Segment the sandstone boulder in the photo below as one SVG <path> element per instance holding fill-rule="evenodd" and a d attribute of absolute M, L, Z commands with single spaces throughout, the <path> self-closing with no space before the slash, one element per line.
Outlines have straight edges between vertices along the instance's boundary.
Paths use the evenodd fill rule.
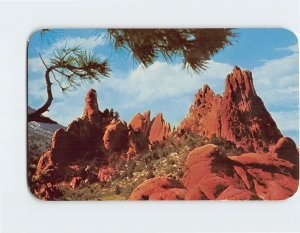
<path fill-rule="evenodd" d="M 107 127 L 104 134 L 103 139 L 105 149 L 112 152 L 115 151 L 115 152 L 123 150 L 128 148 L 128 131 L 127 127 L 125 123 L 114 119 Z"/>
<path fill-rule="evenodd" d="M 198 200 L 203 199 L 216 200 L 251 200 L 255 199 L 272 200 L 283 200 L 292 196 L 297 190 L 299 182 L 299 167 L 291 162 L 268 153 L 248 153 L 237 156 L 224 157 L 216 145 L 209 144 L 202 147 L 198 147 L 189 153 L 186 163 L 186 170 L 183 177 L 183 181 L 186 191 L 185 200 Z"/>
<path fill-rule="evenodd" d="M 79 185 L 80 187 L 80 185 L 83 181 L 82 177 L 76 176 L 78 177 L 73 177 L 70 183 L 70 187 L 73 189 L 76 189 Z"/>
<path fill-rule="evenodd" d="M 135 189 L 132 193 L 129 198 L 129 200 L 183 200 L 186 192 L 183 188 L 182 184 L 181 184 L 177 181 L 170 178 L 158 177 L 157 177 L 145 181 L 136 188 Z"/>
<path fill-rule="evenodd" d="M 291 138 L 287 137 L 281 137 L 276 144 L 269 149 L 272 154 L 278 157 L 289 161 L 297 165 L 299 164 L 299 153 L 297 147 L 295 143 Z"/>
<path fill-rule="evenodd" d="M 114 171 L 112 167 L 106 166 L 104 167 L 99 168 L 98 175 L 98 177 L 99 181 L 104 182 L 109 181 L 112 177 L 113 171 Z"/>

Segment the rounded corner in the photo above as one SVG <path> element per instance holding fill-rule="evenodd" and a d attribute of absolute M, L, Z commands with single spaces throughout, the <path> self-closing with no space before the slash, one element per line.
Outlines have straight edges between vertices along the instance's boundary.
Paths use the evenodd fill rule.
<path fill-rule="evenodd" d="M 36 29 L 30 33 L 27 40 L 28 44 L 29 44 L 33 36 L 34 36 L 39 33 L 39 34 L 43 32 L 41 31 L 45 29 Z"/>
<path fill-rule="evenodd" d="M 295 196 L 299 191 L 299 180 L 298 178 L 297 182 L 298 180 L 297 185 L 295 192 L 293 192 L 293 194 L 285 199 L 283 199 L 283 201 L 287 201 L 292 199 L 296 197 Z"/>
<path fill-rule="evenodd" d="M 295 41 L 296 39 L 296 44 L 299 44 L 299 40 L 297 35 L 292 29 L 288 28 L 287 28 L 281 27 L 283 28 L 279 28 L 284 31 L 285 31 L 291 35 L 293 38 L 294 36 Z"/>
<path fill-rule="evenodd" d="M 34 198 L 33 199 L 37 200 L 38 201 L 44 201 L 44 200 L 35 195 L 30 188 L 28 181 L 27 183 L 27 190 L 30 196 Z"/>

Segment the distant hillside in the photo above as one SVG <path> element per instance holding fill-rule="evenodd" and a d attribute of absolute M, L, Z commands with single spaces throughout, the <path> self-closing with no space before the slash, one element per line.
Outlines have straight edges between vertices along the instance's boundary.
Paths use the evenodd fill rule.
<path fill-rule="evenodd" d="M 63 125 L 59 124 L 53 124 L 34 122 L 29 122 L 28 125 L 28 158 L 32 158 L 36 157 L 40 155 L 51 146 L 51 139 L 53 134 L 57 129 L 61 128 L 65 128 Z M 29 106 L 28 106 L 27 111 L 28 109 L 28 114 L 36 110 Z"/>

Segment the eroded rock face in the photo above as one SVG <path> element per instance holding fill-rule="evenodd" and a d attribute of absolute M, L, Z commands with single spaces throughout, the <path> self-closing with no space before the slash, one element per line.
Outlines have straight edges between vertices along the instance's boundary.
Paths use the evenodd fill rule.
<path fill-rule="evenodd" d="M 92 89 L 87 93 L 86 99 L 86 103 L 84 109 L 84 113 L 82 117 L 75 120 L 70 124 L 66 130 L 62 128 L 57 130 L 52 137 L 51 148 L 40 157 L 37 168 L 37 174 L 42 170 L 47 170 L 51 167 L 58 165 L 67 165 L 78 159 L 85 158 L 90 154 L 94 155 L 98 153 L 99 155 L 101 154 L 96 151 L 100 151 L 103 146 L 102 135 L 103 137 L 103 125 L 106 119 L 102 119 L 102 114 L 99 110 L 98 107 L 96 91 Z"/>
<path fill-rule="evenodd" d="M 297 190 L 299 182 L 299 165 L 278 157 L 278 155 L 273 153 L 248 153 L 237 156 L 226 157 L 216 145 L 208 144 L 207 145 L 196 148 L 188 154 L 185 167 L 185 171 L 182 180 L 178 181 L 168 178 L 160 177 L 151 179 L 145 181 L 136 188 L 130 196 L 130 200 L 206 200 L 284 200 L 294 195 Z M 278 144 L 282 145 L 285 140 L 281 139 Z"/>
<path fill-rule="evenodd" d="M 237 147 L 241 147 L 246 151 L 261 151 L 276 143 L 282 135 L 268 111 L 266 109 L 261 99 L 257 95 L 253 84 L 252 73 L 249 71 L 242 71 L 239 67 L 234 67 L 232 73 L 227 76 L 225 89 L 223 97 L 214 94 L 210 88 L 206 85 L 196 94 L 194 102 L 187 117 L 183 121 L 178 128 L 179 133 L 192 132 L 201 135 L 209 137 L 213 135 L 219 136 L 235 143 Z"/>
<path fill-rule="evenodd" d="M 186 192 L 183 188 L 182 184 L 181 184 L 177 181 L 170 178 L 161 177 L 158 177 L 147 180 L 138 186 L 132 193 L 129 198 L 129 200 L 183 200 Z"/>
<path fill-rule="evenodd" d="M 43 154 L 41 156 L 38 162 L 37 167 L 37 171 L 38 173 L 43 170 L 48 171 L 48 170 L 53 168 L 54 166 L 54 164 L 52 158 L 52 153 L 53 153 L 50 148 L 48 151 L 47 151 Z"/>
<path fill-rule="evenodd" d="M 151 124 L 150 117 L 151 113 L 150 111 L 146 111 L 143 115 L 139 113 L 136 114 L 133 118 L 129 124 L 128 128 L 129 128 L 128 136 L 129 140 L 129 146 L 127 154 L 127 158 L 128 160 L 133 157 L 138 153 L 147 148 L 148 148 L 149 141 L 148 137 L 150 129 Z"/>
<path fill-rule="evenodd" d="M 186 165 L 186 171 L 183 177 L 183 183 L 187 191 L 185 199 L 192 200 L 206 199 L 213 200 L 250 200 L 254 199 L 275 200 L 281 200 L 286 199 L 293 195 L 297 190 L 298 186 L 298 179 L 297 174 L 299 170 L 297 165 L 277 157 L 268 153 L 248 153 L 238 156 L 226 157 L 220 153 L 219 147 L 209 144 L 202 147 L 196 148 L 188 155 Z"/>
<path fill-rule="evenodd" d="M 114 172 L 113 168 L 112 168 L 108 166 L 106 166 L 99 168 L 98 175 L 98 177 L 99 181 L 104 182 L 108 181 L 112 178 L 113 170 Z"/>
<path fill-rule="evenodd" d="M 282 135 L 268 111 L 266 109 L 261 98 L 257 96 L 253 83 L 252 74 L 250 71 L 243 71 L 239 68 L 235 67 L 230 75 L 227 76 L 226 81 L 226 85 L 220 111 L 221 115 L 221 136 L 233 142 L 242 147 L 247 151 L 259 151 L 263 148 L 266 148 L 270 145 L 275 144 Z"/>
<path fill-rule="evenodd" d="M 83 116 L 82 118 L 89 121 L 93 123 L 97 123 L 99 120 L 101 113 L 99 110 L 97 98 L 97 94 L 95 90 L 94 89 L 90 89 L 87 94 L 85 98 L 85 104 Z"/>
<path fill-rule="evenodd" d="M 299 164 L 299 153 L 297 147 L 295 143 L 291 138 L 287 137 L 281 137 L 276 144 L 269 149 L 272 154 L 278 157 L 291 162 L 296 165 Z"/>
<path fill-rule="evenodd" d="M 129 129 L 130 127 L 131 126 L 134 131 L 139 131 L 146 137 L 148 137 L 151 121 L 150 123 L 150 117 L 151 113 L 150 110 L 148 111 L 146 111 L 143 115 L 139 113 L 136 114 L 131 121 L 129 125 Z"/>
<path fill-rule="evenodd" d="M 127 156 L 127 160 L 128 160 L 133 157 L 138 153 L 148 148 L 149 141 L 147 137 L 145 137 L 142 131 L 140 131 L 130 130 L 128 133 L 129 149 L 128 147 Z"/>
<path fill-rule="evenodd" d="M 76 176 L 77 177 L 73 177 L 70 183 L 71 184 L 69 184 L 72 189 L 76 189 L 79 185 L 80 187 L 80 185 L 83 181 L 82 177 Z"/>
<path fill-rule="evenodd" d="M 62 194 L 60 190 L 54 185 L 49 182 L 47 183 L 42 185 L 39 189 L 35 191 L 34 195 L 40 199 L 41 200 L 55 200 L 53 199 L 58 198 L 63 195 Z"/>
<path fill-rule="evenodd" d="M 152 122 L 149 134 L 149 139 L 150 143 L 159 142 L 160 142 L 168 138 L 171 132 L 171 128 L 169 123 L 165 122 L 162 113 L 158 113 Z"/>
<path fill-rule="evenodd" d="M 215 134 L 215 135 L 220 136 L 221 132 L 220 114 L 220 110 L 222 98 L 220 95 L 215 95 L 215 93 L 210 89 L 208 85 L 204 85 L 203 89 L 201 89 L 196 93 L 194 102 L 190 108 L 188 116 L 185 118 L 178 128 L 180 133 L 191 132 L 197 133 L 198 135 L 210 137 Z"/>
<path fill-rule="evenodd" d="M 103 138 L 104 146 L 108 151 L 114 151 L 116 152 L 128 148 L 128 131 L 127 127 L 125 123 L 114 119 L 107 127 L 104 134 Z"/>

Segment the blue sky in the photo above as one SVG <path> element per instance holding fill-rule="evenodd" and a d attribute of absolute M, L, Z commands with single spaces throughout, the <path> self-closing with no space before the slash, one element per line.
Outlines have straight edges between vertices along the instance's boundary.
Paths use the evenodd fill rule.
<path fill-rule="evenodd" d="M 187 114 L 194 97 L 195 92 L 206 83 L 217 93 L 222 94 L 227 74 L 231 72 L 234 65 L 238 65 L 243 69 L 250 69 L 253 74 L 253 78 L 258 95 L 263 99 L 266 107 L 273 117 L 283 134 L 292 137 L 299 144 L 299 71 L 298 62 L 299 56 L 297 39 L 294 34 L 287 30 L 281 29 L 234 29 L 238 36 L 232 46 L 228 46 L 219 53 L 213 56 L 209 62 L 207 70 L 197 74 L 184 71 L 180 63 L 167 63 L 160 59 L 148 68 L 142 67 L 135 62 L 128 51 L 123 50 L 115 52 L 106 39 L 98 35 L 95 29 L 54 30 L 47 36 L 42 37 L 39 31 L 31 36 L 28 47 L 28 101 L 30 106 L 37 108 L 45 101 L 46 97 L 44 78 L 44 68 L 38 56 L 40 52 L 45 60 L 49 59 L 56 47 L 79 45 L 83 48 L 91 51 L 99 57 L 108 58 L 113 71 L 110 77 L 92 85 L 85 84 L 75 91 L 70 91 L 64 94 L 60 90 L 57 85 L 53 85 L 54 100 L 48 115 L 62 124 L 67 125 L 74 119 L 82 115 L 85 95 L 88 89 L 92 87 L 97 90 L 100 109 L 113 108 L 118 111 L 122 119 L 129 122 L 136 113 L 151 109 L 153 118 L 158 112 L 163 112 L 165 119 L 173 125 L 177 125 Z"/>

